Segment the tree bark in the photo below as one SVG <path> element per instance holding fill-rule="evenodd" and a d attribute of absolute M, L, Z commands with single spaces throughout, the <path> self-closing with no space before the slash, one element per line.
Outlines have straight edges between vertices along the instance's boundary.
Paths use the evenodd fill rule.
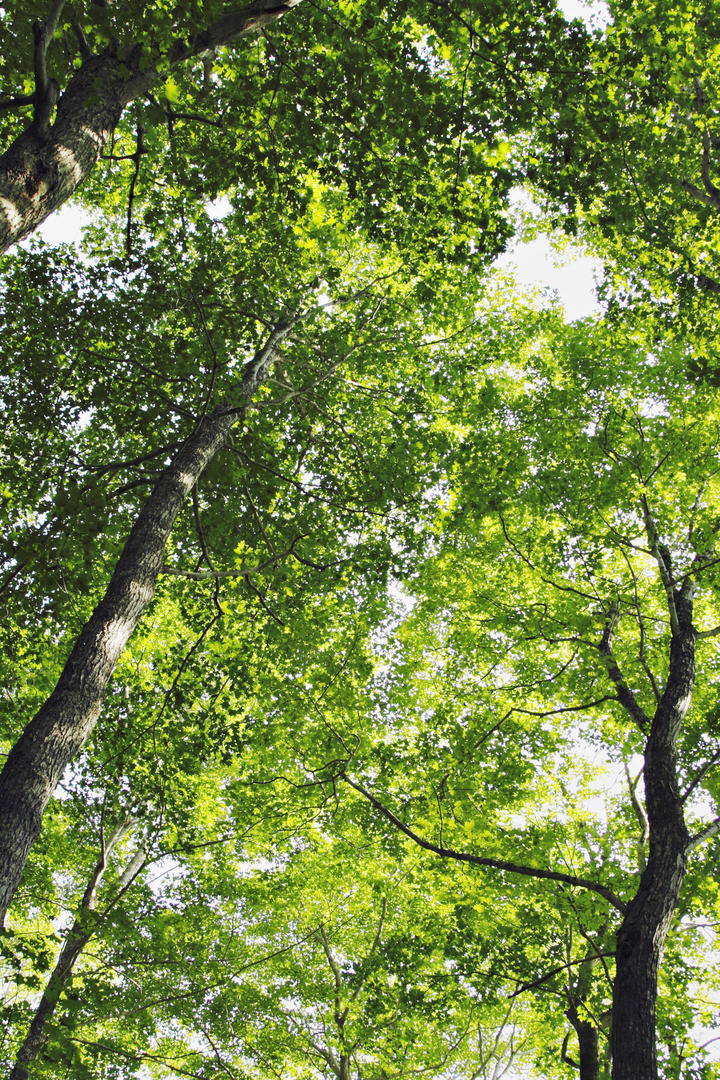
<path fill-rule="evenodd" d="M 26 1036 L 18 1052 L 8 1080 L 30 1080 L 30 1069 L 45 1047 L 49 1037 L 48 1024 L 56 1010 L 60 994 L 72 981 L 75 965 L 96 929 L 94 914 L 97 892 L 107 867 L 107 859 L 120 840 L 125 836 L 132 823 L 129 818 L 117 826 L 107 843 L 103 845 L 100 856 L 89 879 L 76 917 L 63 945 L 60 954 L 37 1007 Z M 136 876 L 142 864 L 133 859 L 122 877 L 113 904 Z"/>
<path fill-rule="evenodd" d="M 58 93 L 57 85 L 51 79 L 44 90 L 44 100 L 39 100 L 40 91 L 36 88 L 36 116 L 28 127 L 0 157 L 0 252 L 25 237 L 71 196 L 92 171 L 128 103 L 144 94 L 162 79 L 157 69 L 161 58 L 144 70 L 131 68 L 132 49 L 121 58 L 116 50 L 110 49 L 103 54 L 87 56 L 59 97 L 54 123 L 50 126 L 48 118 Z M 252 4 L 229 12 L 188 41 L 178 41 L 164 59 L 172 65 L 177 65 L 205 51 L 228 43 L 241 35 L 253 32 L 282 15 L 301 0 L 256 0 Z"/>
<path fill-rule="evenodd" d="M 648 860 L 636 894 L 630 903 L 617 934 L 611 1034 L 612 1080 L 658 1080 L 655 1026 L 658 969 L 668 928 L 677 905 L 686 870 L 689 839 L 677 777 L 677 737 L 692 696 L 695 672 L 695 632 L 692 624 L 693 586 L 688 582 L 670 598 L 674 627 L 670 648 L 670 660 L 667 684 L 655 713 L 645 749 L 645 793 L 649 832 Z"/>
<path fill-rule="evenodd" d="M 13 747 L 0 774 L 0 927 L 20 879 L 29 850 L 40 830 L 43 813 L 65 769 L 83 745 L 97 723 L 107 686 L 123 650 L 154 595 L 156 580 L 162 566 L 166 543 L 183 503 L 208 464 L 222 447 L 244 407 L 220 407 L 201 421 L 159 479 L 134 524 L 103 597 L 77 639 L 54 690 Z M 299 313 L 289 320 L 281 320 L 244 370 L 238 391 L 241 399 L 249 402 L 264 381 L 282 343 L 300 317 Z"/>
<path fill-rule="evenodd" d="M 56 687 L 12 749 L 0 776 L 0 923 L 18 884 L 27 855 L 40 829 L 42 815 L 63 772 L 85 742 L 98 719 L 107 685 L 123 650 L 154 594 L 156 579 L 162 565 L 166 541 L 186 497 L 210 461 L 223 444 L 236 418 L 223 411 L 203 420 L 158 481 L 136 521 L 118 561 L 105 594 L 77 639 Z"/>
<path fill-rule="evenodd" d="M 583 962 L 580 966 L 575 984 L 565 988 L 570 1002 L 566 1015 L 575 1032 L 578 1043 L 579 1056 L 577 1063 L 568 1057 L 564 1045 L 562 1059 L 579 1070 L 579 1080 L 600 1080 L 600 1059 L 599 1032 L 596 1026 L 587 1017 L 586 1002 L 591 988 L 592 976 L 597 960 L 592 958 Z"/>

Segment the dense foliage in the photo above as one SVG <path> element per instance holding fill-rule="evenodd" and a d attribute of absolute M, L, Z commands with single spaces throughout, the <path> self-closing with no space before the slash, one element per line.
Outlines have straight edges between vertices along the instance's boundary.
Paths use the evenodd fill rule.
<path fill-rule="evenodd" d="M 717 12 L 691 4 L 615 4 L 598 23 L 567 19 L 550 3 L 285 4 L 43 3 L 2 8 L 0 203 L 10 244 L 72 196 L 89 214 L 83 238 L 52 247 L 34 238 L 3 256 L 0 396 L 1 670 L 0 895 L 11 900 L 0 942 L 2 1069 L 11 1078 L 290 1077 L 354 1080 L 543 1078 L 709 1080 L 716 1075 L 718 848 L 719 416 L 715 332 L 717 294 Z M 547 298 L 525 295 L 491 263 L 510 241 L 541 232 L 572 235 L 604 261 L 603 315 L 573 323 Z M 518 187 L 535 200 L 533 215 L 519 211 Z M 62 147 L 79 165 L 71 185 Z"/>

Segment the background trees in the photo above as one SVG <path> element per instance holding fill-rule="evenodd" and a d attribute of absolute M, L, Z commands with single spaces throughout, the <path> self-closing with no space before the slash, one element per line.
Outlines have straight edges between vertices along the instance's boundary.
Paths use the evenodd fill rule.
<path fill-rule="evenodd" d="M 16 108 L 6 109 L 9 157 L 24 146 L 33 169 L 73 113 L 76 85 L 102 131 L 104 156 L 81 190 L 97 214 L 81 249 L 29 247 L 5 258 L 3 289 L 3 700 L 7 858 L 45 822 L 7 919 L 3 1064 L 15 1076 L 213 1075 L 390 1076 L 608 1075 L 612 1041 L 614 1076 L 655 1077 L 654 1027 L 666 1075 L 712 1075 L 698 1026 L 713 1020 L 706 934 L 715 921 L 715 574 L 717 418 L 713 389 L 687 380 L 711 346 L 705 239 L 655 255 L 664 196 L 645 162 L 658 153 L 658 176 L 680 171 L 689 128 L 675 113 L 688 81 L 713 82 L 655 38 L 642 13 L 622 7 L 601 36 L 548 8 L 299 7 L 251 41 L 200 57 L 203 28 L 259 14 L 218 6 L 176 15 L 161 6 L 37 11 L 35 80 L 57 78 L 65 92 L 54 115 L 40 90 L 14 82 L 33 40 L 25 12 L 4 14 Z M 486 272 L 514 226 L 507 196 L 518 179 L 533 184 L 549 212 L 607 256 L 610 318 L 570 327 Z M 706 212 L 713 125 L 708 117 L 698 169 L 676 187 L 678 237 L 689 196 Z M 674 65 L 663 135 L 648 134 L 644 74 Z M 710 37 L 689 13 L 655 17 L 667 38 L 711 56 Z M 635 973 L 623 984 L 634 917 L 646 923 L 648 893 L 659 908 Z M 681 259 L 703 292 L 697 338 L 687 338 Z M 80 710 L 113 619 L 126 623 L 84 714 Z M 38 723 L 57 684 L 73 697 L 38 740 Z M 24 232 L 64 195 L 52 183 L 22 220 Z M 630 190 L 655 193 L 652 213 L 620 215 Z M 66 746 L 48 771 L 35 767 L 52 737 Z M 669 928 L 656 1022 L 652 1014 L 661 940 Z M 635 168 L 623 166 L 616 132 L 630 132 Z M 125 607 L 110 609 L 112 575 L 124 577 Z M 116 72 L 93 90 L 86 81 L 99 64 Z M 152 536 L 143 524 L 155 504 L 164 520 Z M 25 850 L 4 879 L 9 900 Z M 673 875 L 659 868 L 674 836 Z"/>

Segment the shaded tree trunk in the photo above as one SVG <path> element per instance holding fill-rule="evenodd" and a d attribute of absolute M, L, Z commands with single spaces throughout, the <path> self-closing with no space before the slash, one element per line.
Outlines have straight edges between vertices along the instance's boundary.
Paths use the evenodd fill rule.
<path fill-rule="evenodd" d="M 49 1034 L 48 1025 L 56 1010 L 60 995 L 71 983 L 76 963 L 95 931 L 97 924 L 94 914 L 98 889 L 107 867 L 107 860 L 112 851 L 127 833 L 133 821 L 129 818 L 118 825 L 102 848 L 100 856 L 89 879 L 76 917 L 63 945 L 60 954 L 36 1009 L 27 1034 L 18 1052 L 8 1080 L 30 1080 L 32 1066 L 47 1045 Z M 137 876 L 145 862 L 143 850 L 130 863 L 121 877 L 111 907 Z"/>
<path fill-rule="evenodd" d="M 563 1045 L 561 1059 L 579 1071 L 579 1080 L 600 1080 L 600 1059 L 599 1032 L 594 1023 L 589 1020 L 585 1005 L 590 992 L 593 972 L 597 961 L 592 957 L 580 965 L 576 982 L 565 987 L 570 1002 L 565 1014 L 575 1032 L 578 1044 L 578 1058 L 577 1062 L 567 1054 L 567 1045 L 570 1032 Z"/>
<path fill-rule="evenodd" d="M 636 894 L 629 905 L 618 931 L 611 1031 L 612 1080 L 658 1080 L 655 1027 L 658 969 L 668 928 L 677 905 L 686 870 L 690 839 L 684 820 L 682 800 L 678 785 L 676 743 L 682 721 L 690 703 L 694 684 L 695 631 L 692 625 L 693 585 L 689 582 L 671 596 L 673 629 L 667 685 L 654 715 L 645 750 L 645 798 L 649 829 L 648 859 Z"/>
<path fill-rule="evenodd" d="M 77 639 L 54 690 L 13 747 L 0 774 L 0 926 L 20 880 L 27 855 L 40 830 L 43 813 L 65 769 L 84 744 L 97 722 L 107 686 L 123 650 L 154 595 L 156 580 L 163 563 L 166 543 L 183 503 L 206 467 L 224 444 L 242 409 L 219 408 L 211 416 L 204 417 L 159 479 L 134 524 L 103 597 Z M 263 382 L 283 340 L 287 337 L 296 320 L 279 322 L 264 345 L 246 366 L 239 390 L 248 401 Z"/>
<path fill-rule="evenodd" d="M 161 79 L 157 64 L 163 59 L 175 65 L 258 29 L 282 15 L 301 0 L 256 0 L 249 5 L 229 12 L 188 41 L 177 41 L 165 57 L 157 57 L 154 63 L 142 70 L 133 66 L 133 56 L 140 50 L 130 48 L 121 57 L 113 47 L 100 55 L 87 55 L 61 94 L 54 80 L 46 79 L 44 87 L 35 90 L 35 117 L 28 127 L 0 157 L 0 253 L 26 236 L 69 198 L 92 171 L 128 103 L 142 96 Z M 54 123 L 49 121 L 57 100 Z"/>
<path fill-rule="evenodd" d="M 600 1074 L 599 1040 L 597 1028 L 589 1021 L 580 1019 L 576 1010 L 571 1009 L 565 1012 L 575 1032 L 578 1042 L 579 1055 L 577 1061 L 566 1052 L 571 1032 L 567 1033 L 561 1052 L 561 1060 L 579 1072 L 579 1080 L 599 1080 Z"/>

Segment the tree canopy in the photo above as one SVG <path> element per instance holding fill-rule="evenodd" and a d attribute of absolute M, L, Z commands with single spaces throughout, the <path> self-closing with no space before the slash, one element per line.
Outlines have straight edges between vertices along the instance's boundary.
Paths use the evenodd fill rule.
<path fill-rule="evenodd" d="M 10 1079 L 212 1077 L 362 1080 L 542 1078 L 708 1080 L 716 1074 L 718 867 L 719 410 L 716 353 L 716 13 L 692 4 L 612 4 L 601 21 L 569 19 L 552 3 L 335 3 L 54 3 L 2 8 L 0 206 L 3 218 L 0 513 L 2 524 L 0 879 L 3 1070 Z M 574 239 L 603 261 L 602 314 L 572 322 L 553 298 L 524 292 L 492 263 L 505 248 L 535 234 Z M 87 226 L 73 244 L 21 239 L 71 198 L 87 212 Z"/>

